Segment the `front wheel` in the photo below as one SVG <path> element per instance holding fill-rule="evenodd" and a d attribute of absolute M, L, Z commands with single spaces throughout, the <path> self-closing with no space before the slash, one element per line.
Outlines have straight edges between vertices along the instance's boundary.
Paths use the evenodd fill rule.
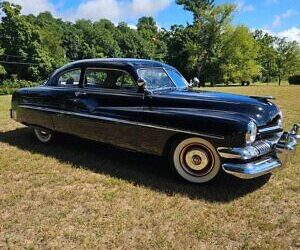
<path fill-rule="evenodd" d="M 195 137 L 184 139 L 174 144 L 172 151 L 171 149 L 170 159 L 172 163 L 173 167 L 176 171 L 178 175 L 187 181 L 194 183 L 203 183 L 208 182 L 218 175 L 220 169 L 221 163 L 220 158 L 214 146 L 209 142 L 201 138 Z"/>
<path fill-rule="evenodd" d="M 36 137 L 39 141 L 43 143 L 47 143 L 51 140 L 52 136 L 52 133 L 50 131 L 41 129 L 39 128 L 34 128 L 34 132 L 36 136 Z"/>

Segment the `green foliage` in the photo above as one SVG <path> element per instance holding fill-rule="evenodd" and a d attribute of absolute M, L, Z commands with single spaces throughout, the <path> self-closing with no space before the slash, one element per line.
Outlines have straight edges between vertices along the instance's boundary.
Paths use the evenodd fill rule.
<path fill-rule="evenodd" d="M 300 75 L 298 74 L 299 75 L 294 75 L 289 77 L 288 80 L 289 84 L 294 85 L 300 85 Z"/>
<path fill-rule="evenodd" d="M 199 22 L 203 17 L 206 18 L 203 15 L 203 11 L 210 10 L 214 5 L 215 0 L 176 0 L 176 3 L 183 6 L 185 10 L 192 12 L 194 19 L 195 22 Z"/>
<path fill-rule="evenodd" d="M 170 30 L 160 29 L 153 17 L 142 17 L 138 20 L 137 29 L 132 29 L 123 21 L 116 26 L 110 20 L 102 19 L 94 22 L 82 19 L 72 23 L 53 17 L 50 12 L 45 12 L 38 15 L 21 15 L 21 6 L 4 1 L 0 4 L 0 8 L 3 14 L 0 24 L 0 58 L 5 62 L 0 64 L 0 80 L 13 78 L 34 81 L 46 79 L 51 72 L 68 62 L 88 58 L 117 57 L 154 59 L 168 63 L 180 70 L 188 80 L 196 76 L 200 79 L 201 86 L 210 81 L 212 85 L 220 83 L 237 82 L 260 80 L 268 82 L 276 79 L 280 81 L 300 71 L 300 55 L 299 44 L 275 37 L 258 30 L 252 34 L 245 26 L 233 26 L 231 21 L 235 6 L 231 4 L 216 4 L 214 0 L 176 0 L 177 4 L 182 5 L 184 9 L 191 12 L 194 18 L 192 23 L 185 26 L 179 25 L 173 25 Z"/>
<path fill-rule="evenodd" d="M 256 41 L 256 43 L 259 49 L 258 54 L 257 60 L 261 67 L 261 73 L 260 80 L 263 82 L 270 82 L 275 80 L 278 69 L 276 59 L 277 61 L 277 54 L 274 44 L 275 46 L 276 37 L 273 36 L 260 30 L 255 30 L 253 34 Z"/>
<path fill-rule="evenodd" d="M 277 69 L 276 74 L 278 78 L 278 82 L 280 86 L 280 84 L 282 79 L 284 79 L 300 70 L 300 47 L 298 43 L 296 42 L 287 42 L 284 38 L 282 39 L 277 39 L 276 47 L 277 56 L 276 61 L 277 65 Z"/>
<path fill-rule="evenodd" d="M 6 76 L 6 71 L 4 67 L 1 65 L 0 66 L 0 79 L 4 78 L 5 74 Z M 3 56 L 3 51 L 4 51 L 1 47 L 1 43 L 0 45 L 0 58 L 4 57 Z"/>
<path fill-rule="evenodd" d="M 222 55 L 222 38 L 224 32 L 230 23 L 235 6 L 230 4 L 222 4 L 214 7 L 214 1 L 206 0 L 177 0 L 177 3 L 183 5 L 184 8 L 192 12 L 194 16 L 194 23 L 188 27 L 189 31 L 188 41 L 186 43 L 186 48 L 189 52 L 188 65 L 192 68 L 191 72 L 195 72 L 199 78 L 202 86 L 207 81 L 211 82 L 212 84 L 218 82 L 220 70 L 220 66 Z"/>
<path fill-rule="evenodd" d="M 23 66 L 15 67 L 15 65 L 6 65 L 5 68 L 8 74 L 17 74 L 19 78 L 23 79 L 38 80 L 46 77 L 48 73 L 52 70 L 51 65 L 51 59 L 44 47 L 43 49 L 40 33 L 32 23 L 25 17 L 20 15 L 21 7 L 18 5 L 10 4 L 4 1 L 1 5 L 3 13 L 5 14 L 2 18 L 2 23 L 0 33 L 0 38 L 5 54 L 12 55 L 16 58 L 23 58 L 24 62 Z"/>
<path fill-rule="evenodd" d="M 168 47 L 166 61 L 172 65 L 177 68 L 183 73 L 186 78 L 190 79 L 196 75 L 196 66 L 195 68 L 196 62 L 194 55 L 197 51 L 197 45 L 193 41 L 193 36 L 192 27 L 185 28 L 184 26 L 173 25 L 170 31 L 166 34 Z"/>
<path fill-rule="evenodd" d="M 260 72 L 260 66 L 256 59 L 258 55 L 258 47 L 253 36 L 249 31 L 247 27 L 243 26 L 239 26 L 233 29 L 231 28 L 224 34 L 223 49 L 223 53 L 220 67 L 221 69 L 220 80 L 226 83 L 231 82 L 237 82 L 250 81 L 255 77 L 259 76 Z"/>
<path fill-rule="evenodd" d="M 20 88 L 31 87 L 37 86 L 39 84 L 34 82 L 23 80 L 12 80 L 6 79 L 8 80 L 0 81 L 0 95 L 6 95 L 11 94 L 16 90 Z"/>
<path fill-rule="evenodd" d="M 158 31 L 158 29 L 157 25 L 155 21 L 152 17 L 143 17 L 138 20 L 137 29 L 139 35 L 142 39 L 142 44 L 143 52 L 142 57 L 150 59 L 158 60 L 163 61 L 167 52 L 167 46 L 163 39 L 164 38 L 163 33 Z"/>
<path fill-rule="evenodd" d="M 259 47 L 259 53 L 258 62 L 260 63 L 262 70 L 262 75 L 261 80 L 267 82 L 278 79 L 279 86 L 282 79 L 285 79 L 289 76 L 300 72 L 300 50 L 299 43 L 295 42 L 289 42 L 284 38 L 280 38 L 270 35 L 259 30 L 254 31 L 254 36 Z"/>

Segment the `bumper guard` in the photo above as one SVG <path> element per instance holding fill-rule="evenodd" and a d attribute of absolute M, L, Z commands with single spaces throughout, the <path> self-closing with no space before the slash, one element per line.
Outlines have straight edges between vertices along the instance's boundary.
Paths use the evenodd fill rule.
<path fill-rule="evenodd" d="M 300 139 L 300 135 L 298 135 L 299 127 L 298 123 L 294 125 L 290 132 L 284 132 L 278 142 L 270 149 L 274 151 L 274 156 L 269 156 L 265 157 L 262 155 L 259 160 L 254 161 L 245 163 L 224 163 L 222 166 L 223 170 L 227 173 L 243 179 L 250 179 L 254 178 L 270 173 L 274 172 L 279 169 L 285 166 L 288 162 L 295 151 L 298 143 Z M 260 156 L 258 152 L 252 147 L 248 147 L 244 148 L 219 148 L 218 151 L 220 155 L 224 158 L 231 159 L 248 160 Z"/>

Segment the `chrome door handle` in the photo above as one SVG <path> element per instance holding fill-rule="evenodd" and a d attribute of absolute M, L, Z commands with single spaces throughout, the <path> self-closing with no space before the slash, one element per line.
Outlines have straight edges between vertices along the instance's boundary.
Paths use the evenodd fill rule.
<path fill-rule="evenodd" d="M 84 92 L 75 92 L 75 96 L 78 97 L 86 97 L 87 94 Z"/>

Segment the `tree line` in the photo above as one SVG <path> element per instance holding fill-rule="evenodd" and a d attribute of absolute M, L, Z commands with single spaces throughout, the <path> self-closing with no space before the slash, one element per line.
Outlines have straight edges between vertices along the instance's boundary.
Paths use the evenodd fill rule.
<path fill-rule="evenodd" d="M 153 17 L 140 17 L 135 30 L 131 28 L 123 21 L 116 25 L 105 18 L 94 22 L 86 19 L 80 19 L 74 23 L 53 17 L 50 12 L 45 12 L 38 15 L 21 15 L 21 6 L 4 1 L 0 5 L 2 16 L 0 24 L 0 79 L 21 79 L 33 81 L 39 81 L 48 77 L 51 72 L 68 62 L 89 58 L 117 57 L 153 59 L 165 62 L 174 66 L 188 79 L 198 76 L 201 85 L 209 84 L 258 81 L 269 82 L 277 79 L 279 83 L 291 75 L 300 73 L 300 46 L 296 41 L 290 42 L 285 39 L 274 36 L 259 30 L 252 31 L 244 25 L 233 26 L 232 19 L 236 6 L 231 4 L 223 4 L 217 5 L 214 0 L 177 0 L 176 3 L 183 6 L 185 10 L 193 13 L 193 22 L 185 25 L 173 25 L 169 30 L 159 29 Z"/>

